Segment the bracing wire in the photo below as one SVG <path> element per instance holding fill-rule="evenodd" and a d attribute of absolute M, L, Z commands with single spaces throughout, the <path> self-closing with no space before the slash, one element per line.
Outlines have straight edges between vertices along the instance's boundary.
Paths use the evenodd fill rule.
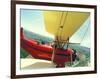
<path fill-rule="evenodd" d="M 52 56 L 52 57 L 51 61 L 52 59 L 52 63 L 54 59 L 56 46 L 60 47 L 60 44 L 58 36 L 59 32 L 59 30 L 61 23 L 63 15 L 63 12 L 62 12 L 60 20 L 58 30 L 57 28 L 57 32 L 55 38 L 54 44 L 54 48 Z"/>
<path fill-rule="evenodd" d="M 65 18 L 64 15 L 64 10 L 61 15 L 61 16 L 58 29 L 57 32 L 58 37 L 59 36 L 57 41 L 58 41 L 59 48 L 60 46 L 62 48 L 64 42 L 60 42 L 63 41 L 62 38 L 62 34 L 64 25 L 66 21 L 67 15 L 68 17 L 68 12 L 66 12 Z M 62 22 L 63 17 L 64 17 L 64 21 Z M 59 41 L 60 40 L 62 41 Z"/>
<path fill-rule="evenodd" d="M 62 38 L 62 34 L 64 25 L 67 19 L 66 19 L 68 15 L 68 12 L 66 12 L 65 15 L 64 20 L 60 28 L 62 29 L 60 34 L 60 38 Z M 63 14 L 64 16 L 64 11 Z"/>
<path fill-rule="evenodd" d="M 64 11 L 63 10 L 61 15 L 60 22 L 59 22 L 59 26 L 57 32 L 56 38 L 55 38 L 56 40 L 55 39 L 54 50 L 53 49 L 52 62 L 54 60 L 55 52 L 54 52 L 57 44 L 59 46 L 59 49 L 61 47 L 62 48 L 62 44 L 64 43 L 58 40 L 61 40 L 61 37 L 62 37 L 62 32 L 66 19 L 66 18 L 68 16 L 68 12 L 66 13 L 63 23 L 62 23 L 62 19 L 64 15 Z M 61 25 L 61 23 L 63 24 Z M 61 33 L 59 34 L 59 32 Z M 69 39 L 68 37 L 67 39 Z M 59 35 L 59 37 L 58 36 Z M 60 31 L 59 31 L 60 30 Z M 60 38 L 59 37 L 60 37 Z M 67 41 L 68 41 L 68 40 Z M 65 44 L 64 45 L 65 45 Z"/>
<path fill-rule="evenodd" d="M 89 24 L 91 23 L 88 23 L 86 30 L 84 32 L 82 39 L 80 40 L 80 44 L 81 44 L 85 37 L 85 36 L 87 33 L 89 29 Z"/>
<path fill-rule="evenodd" d="M 60 39 L 60 33 L 62 29 L 61 28 L 62 19 L 64 14 L 64 11 L 62 11 L 60 21 L 58 25 L 59 26 L 56 34 L 56 44 L 57 42 L 59 49 L 60 47 L 61 42 L 60 44 L 61 37 Z"/>
<path fill-rule="evenodd" d="M 64 25 L 67 20 L 68 15 L 68 11 L 67 11 L 65 17 L 62 25 L 63 25 L 64 28 Z M 69 38 L 69 36 L 66 41 L 62 43 L 61 49 L 62 48 L 65 46 L 66 42 L 68 42 Z M 60 36 L 62 39 L 62 36 L 63 28 Z"/>
<path fill-rule="evenodd" d="M 64 13 L 62 10 L 60 21 L 58 26 L 59 26 L 57 31 L 57 35 L 59 35 L 59 31 L 60 32 L 59 30 L 61 29 L 61 24 Z"/>

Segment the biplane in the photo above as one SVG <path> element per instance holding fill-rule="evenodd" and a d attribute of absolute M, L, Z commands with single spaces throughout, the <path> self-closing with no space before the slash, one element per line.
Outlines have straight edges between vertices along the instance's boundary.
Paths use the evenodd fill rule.
<path fill-rule="evenodd" d="M 53 45 L 49 46 L 51 45 L 43 44 L 39 44 L 39 42 L 37 40 L 33 39 L 28 39 L 25 35 L 23 31 L 25 29 L 23 28 L 20 29 L 21 34 L 20 32 L 21 49 L 22 48 L 35 58 L 37 59 L 41 59 L 51 61 L 56 64 L 56 67 L 65 67 L 65 62 L 74 62 L 77 58 L 76 50 L 69 47 L 70 42 L 69 41 L 69 40 L 71 37 L 81 26 L 89 16 L 89 13 L 87 12 L 82 12 L 68 11 L 64 12 L 66 11 L 45 11 L 43 12 L 45 27 L 47 32 L 53 34 L 55 38 L 53 42 Z"/>

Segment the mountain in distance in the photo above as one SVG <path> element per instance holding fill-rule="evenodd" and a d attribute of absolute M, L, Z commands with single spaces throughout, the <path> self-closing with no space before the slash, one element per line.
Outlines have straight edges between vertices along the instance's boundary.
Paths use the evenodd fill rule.
<path fill-rule="evenodd" d="M 27 30 L 24 30 L 24 35 L 29 39 L 34 39 L 41 43 L 48 43 L 53 42 L 53 39 L 52 38 L 41 35 L 37 34 L 38 33 L 31 32 Z"/>

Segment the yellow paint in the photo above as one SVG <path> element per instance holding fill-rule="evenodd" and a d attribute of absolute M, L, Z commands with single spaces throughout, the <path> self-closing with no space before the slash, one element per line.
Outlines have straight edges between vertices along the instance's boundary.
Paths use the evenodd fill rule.
<path fill-rule="evenodd" d="M 89 12 L 80 12 L 68 11 L 64 12 L 58 11 L 44 11 L 44 19 L 45 25 L 47 32 L 48 32 L 54 35 L 59 37 L 60 35 L 61 37 L 60 41 L 61 40 L 66 40 L 67 38 L 72 36 L 80 27 L 88 17 L 90 14 Z M 60 26 L 62 26 L 63 24 L 63 28 L 60 28 Z M 62 15 L 63 13 L 63 17 Z"/>

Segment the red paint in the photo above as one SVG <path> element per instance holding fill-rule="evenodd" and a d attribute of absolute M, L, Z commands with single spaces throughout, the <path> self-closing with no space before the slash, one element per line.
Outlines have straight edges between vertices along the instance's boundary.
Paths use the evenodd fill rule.
<path fill-rule="evenodd" d="M 21 42 L 21 47 L 25 50 L 35 58 L 49 60 L 51 61 L 54 48 L 51 47 L 51 46 L 39 44 L 38 43 L 37 41 L 32 39 L 28 39 L 24 36 L 23 32 L 23 28 L 21 28 L 21 35 L 20 33 L 21 39 L 20 38 Z M 60 67 L 64 67 L 65 65 L 64 66 L 65 62 L 71 61 L 70 60 L 70 54 L 73 52 L 71 48 L 70 50 L 69 48 L 65 50 L 57 48 L 56 50 L 55 48 L 55 53 L 53 62 L 59 66 L 60 64 Z"/>
<path fill-rule="evenodd" d="M 57 67 L 65 67 L 65 62 L 71 61 L 70 55 L 73 53 L 73 50 L 69 48 L 65 50 L 57 48 L 56 50 L 55 48 L 55 51 L 54 60 L 53 60 L 56 65 L 57 63 Z"/>

